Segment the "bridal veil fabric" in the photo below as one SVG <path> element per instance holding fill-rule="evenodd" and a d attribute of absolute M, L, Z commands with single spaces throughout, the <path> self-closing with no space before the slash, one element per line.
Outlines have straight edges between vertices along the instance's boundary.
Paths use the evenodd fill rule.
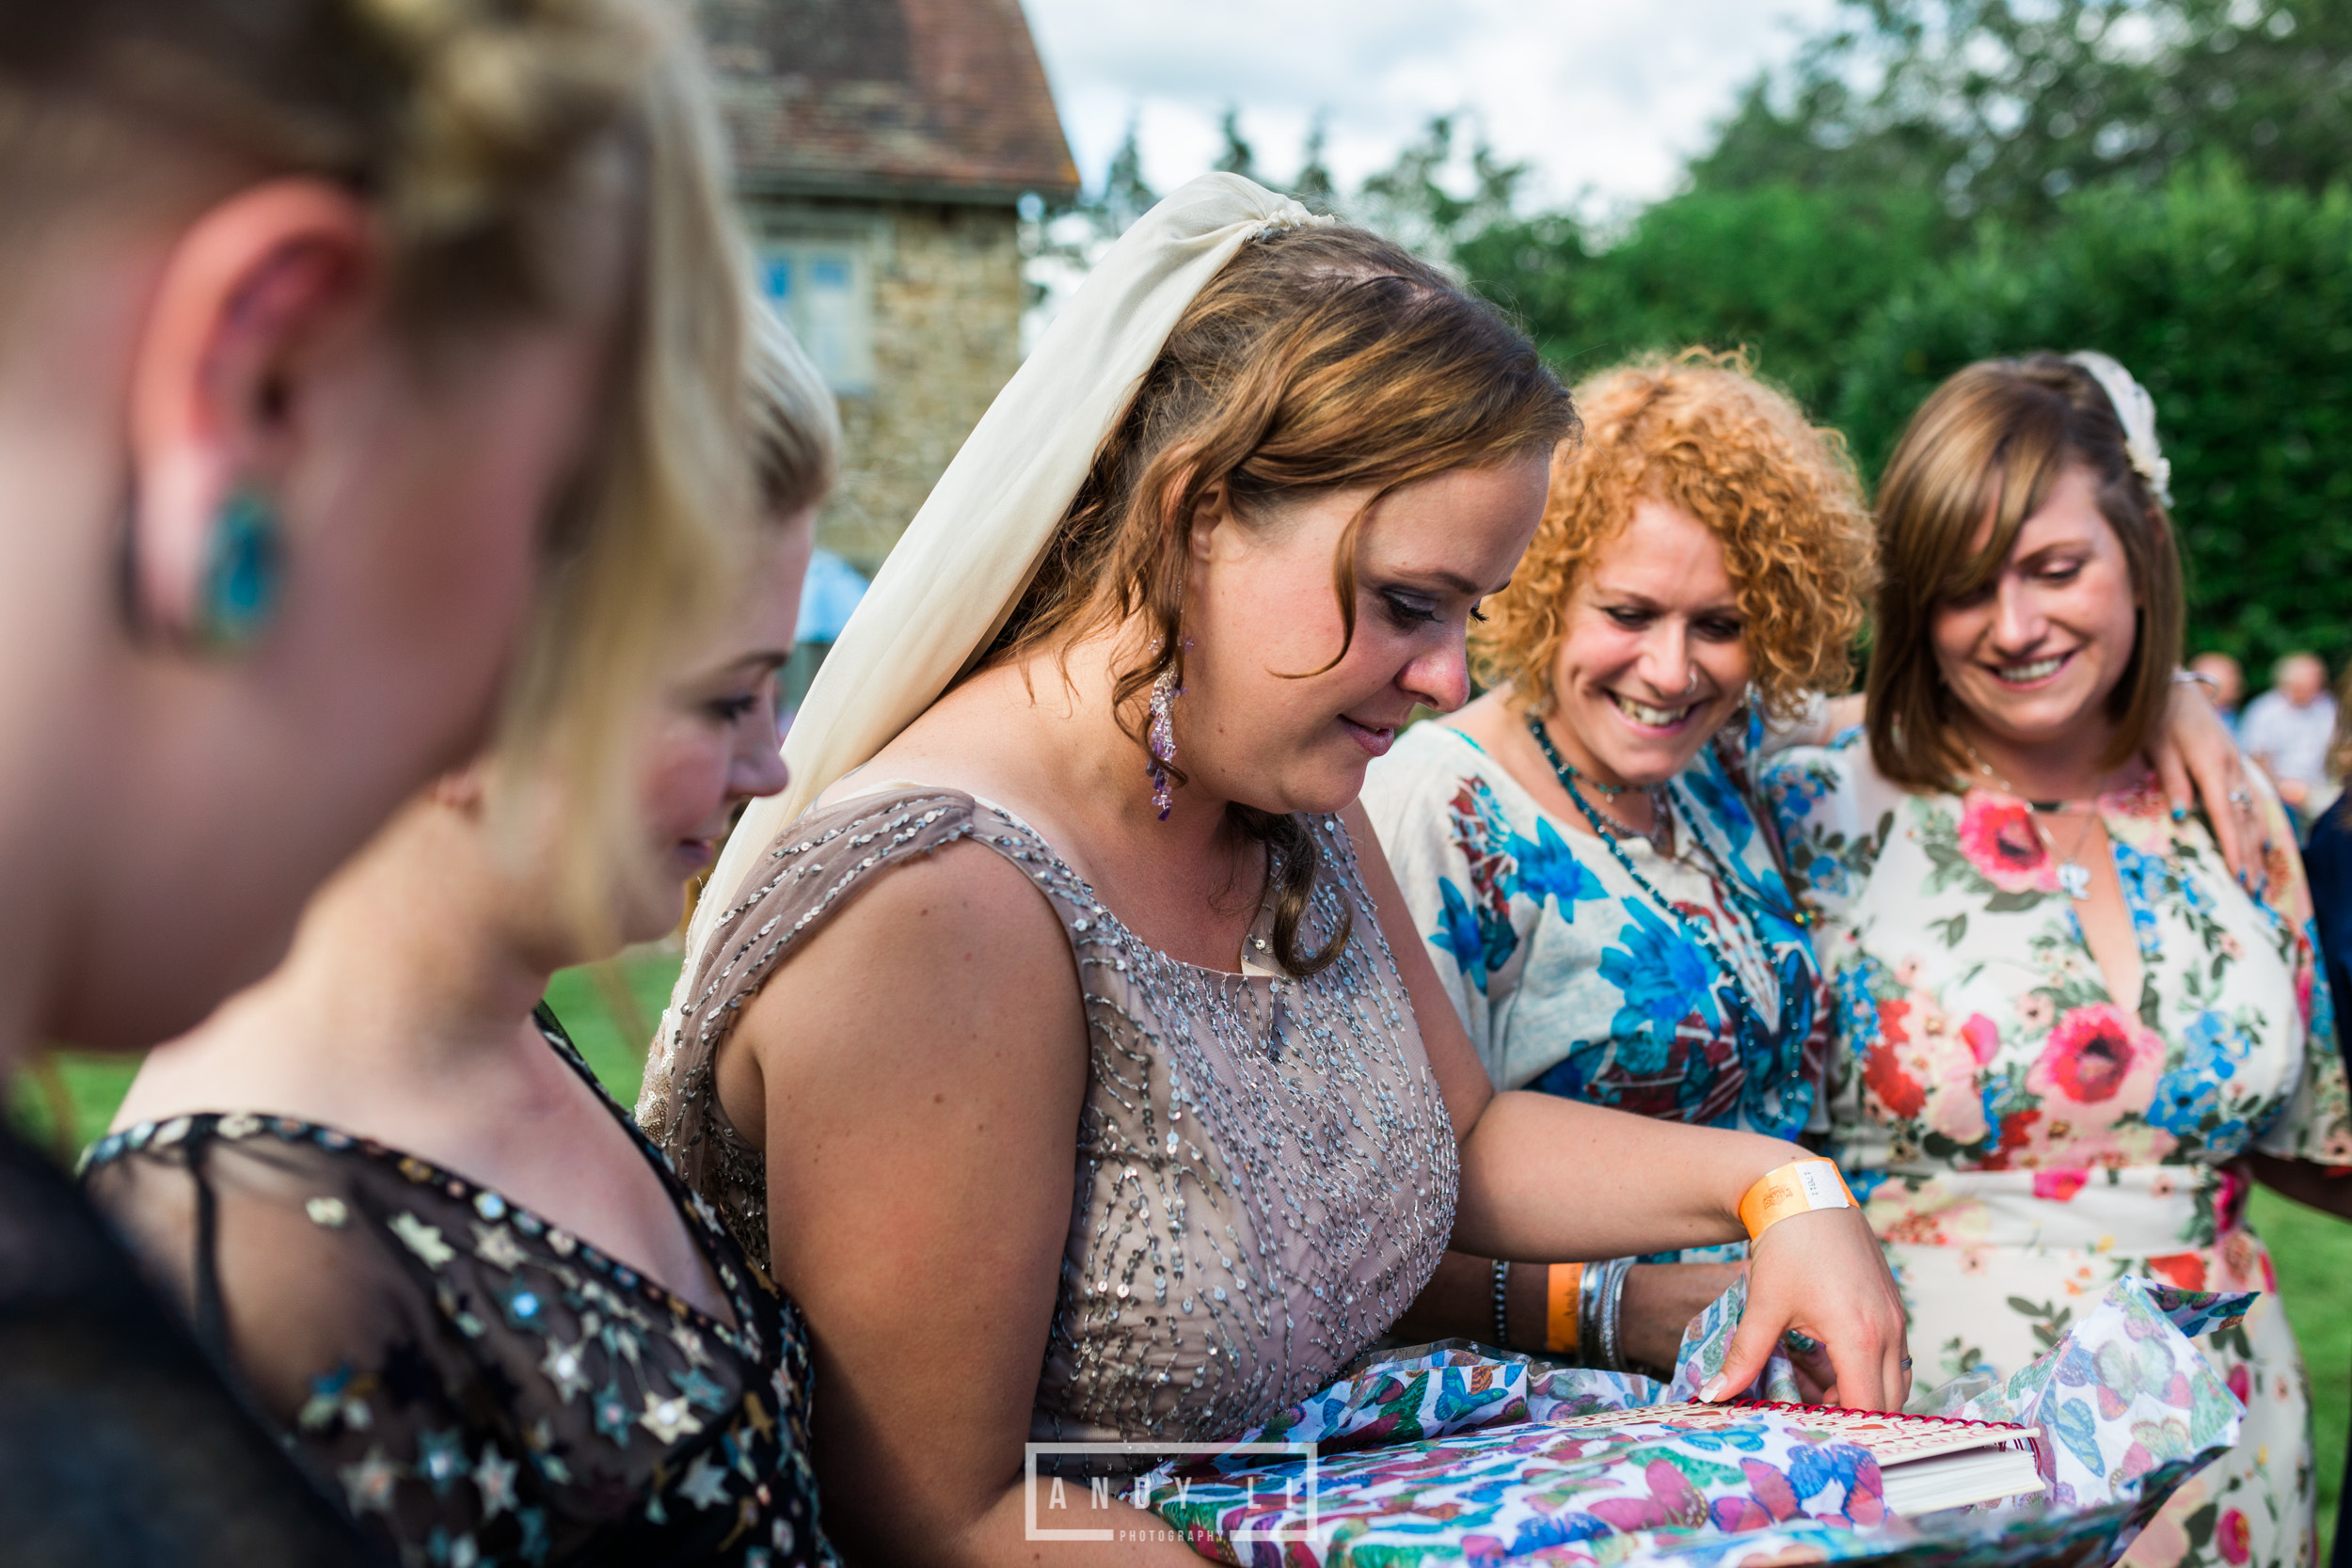
<path fill-rule="evenodd" d="M 893 550 L 822 666 L 784 745 L 792 782 L 782 795 L 751 803 L 712 873 L 691 928 L 680 986 L 689 984 L 712 929 L 775 835 L 839 778 L 862 765 L 926 709 L 987 646 L 1013 610 L 1104 439 L 1125 415 L 1136 388 L 1191 301 L 1248 241 L 1271 230 L 1331 223 L 1237 175 L 1218 172 L 1195 180 L 1161 201 L 1110 248 L 976 427 Z M 657 1069 L 677 1022 L 675 996 L 654 1045 Z"/>

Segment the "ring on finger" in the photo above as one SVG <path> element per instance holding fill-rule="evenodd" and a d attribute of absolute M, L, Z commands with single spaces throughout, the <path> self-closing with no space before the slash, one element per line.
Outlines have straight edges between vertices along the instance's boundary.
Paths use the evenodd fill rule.
<path fill-rule="evenodd" d="M 1907 1355 L 1899 1359 L 1899 1365 L 1901 1370 L 1907 1371 L 1911 1370 L 1914 1364 L 1914 1358 Z"/>
<path fill-rule="evenodd" d="M 2251 801 L 2250 792 L 2242 787 L 2229 791 L 2227 798 L 2232 804 L 2244 808 L 2250 805 Z"/>

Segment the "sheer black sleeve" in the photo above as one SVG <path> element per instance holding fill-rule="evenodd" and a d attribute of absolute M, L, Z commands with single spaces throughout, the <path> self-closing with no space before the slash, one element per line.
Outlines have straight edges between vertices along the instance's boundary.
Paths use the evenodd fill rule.
<path fill-rule="evenodd" d="M 39 1154 L 0 1132 L 0 1557 L 20 1568 L 118 1568 L 164 1563 L 198 1568 L 341 1568 L 379 1561 L 236 1398 L 85 1202 Z"/>

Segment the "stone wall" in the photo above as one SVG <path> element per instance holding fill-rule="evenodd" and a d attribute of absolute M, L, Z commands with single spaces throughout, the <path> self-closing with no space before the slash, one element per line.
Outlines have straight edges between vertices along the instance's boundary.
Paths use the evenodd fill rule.
<path fill-rule="evenodd" d="M 819 542 L 870 576 L 1018 363 L 1023 289 L 1015 212 L 1008 206 L 825 203 L 826 229 L 857 224 L 866 235 L 872 313 L 873 385 L 841 397 L 846 448 L 842 484 L 820 518 Z M 799 225 L 780 211 L 764 226 L 781 233 Z"/>

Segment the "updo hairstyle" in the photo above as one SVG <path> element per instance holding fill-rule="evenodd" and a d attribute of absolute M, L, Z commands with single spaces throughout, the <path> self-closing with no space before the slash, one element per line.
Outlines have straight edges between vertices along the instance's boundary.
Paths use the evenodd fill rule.
<path fill-rule="evenodd" d="M 45 235 L 82 209 L 110 202 L 215 200 L 242 182 L 300 174 L 338 183 L 370 205 L 388 250 L 394 320 L 426 373 L 453 365 L 500 324 L 561 318 L 578 307 L 565 248 L 582 223 L 622 224 L 636 250 L 589 456 L 549 521 L 539 596 L 518 651 L 501 726 L 501 749 L 556 766 L 581 796 L 568 897 L 582 911 L 600 909 L 613 854 L 638 842 L 627 765 L 637 708 L 682 633 L 723 598 L 748 531 L 742 304 L 747 284 L 708 89 L 681 7 L 638 0 L 46 0 L 0 8 L 0 334 Z M 226 172 L 217 195 L 163 188 L 167 171 L 201 166 L 162 155 L 192 148 Z"/>

